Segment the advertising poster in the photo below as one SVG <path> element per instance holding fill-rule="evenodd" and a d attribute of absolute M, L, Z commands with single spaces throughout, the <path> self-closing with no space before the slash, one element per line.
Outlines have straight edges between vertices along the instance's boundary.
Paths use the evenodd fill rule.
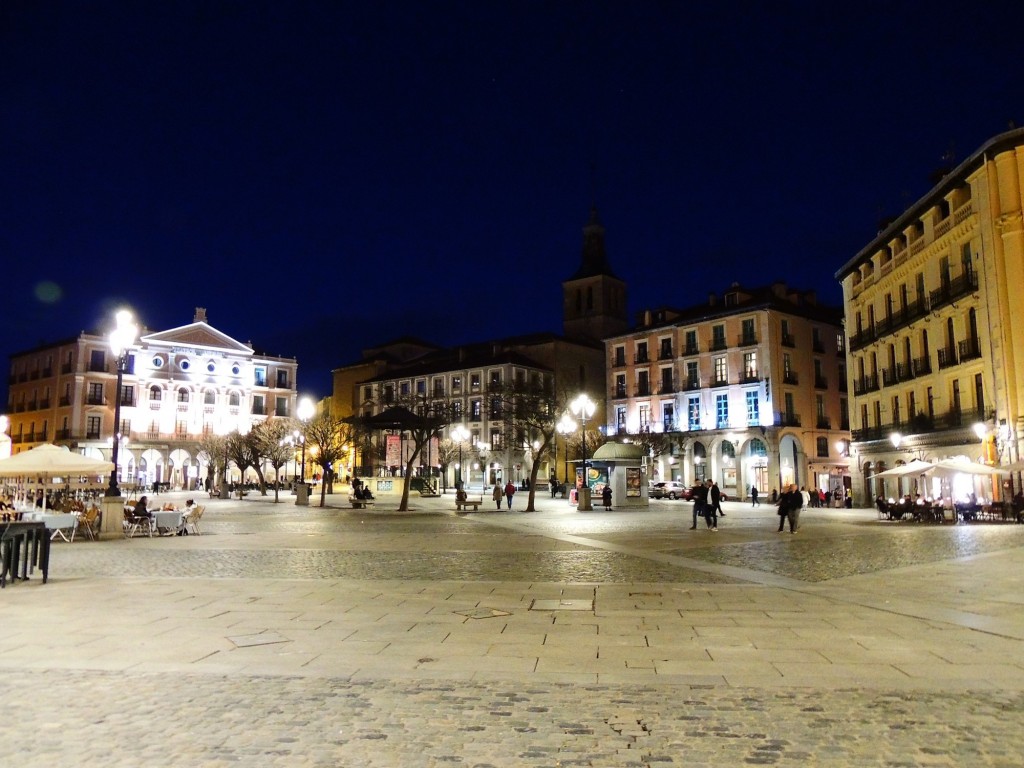
<path fill-rule="evenodd" d="M 626 467 L 626 490 L 625 492 L 627 497 L 641 497 L 641 467 Z"/>

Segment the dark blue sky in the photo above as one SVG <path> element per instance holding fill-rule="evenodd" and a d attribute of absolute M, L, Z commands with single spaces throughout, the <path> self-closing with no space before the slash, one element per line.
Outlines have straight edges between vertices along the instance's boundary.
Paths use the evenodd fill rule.
<path fill-rule="evenodd" d="M 591 202 L 599 205 L 612 266 L 629 284 L 631 308 L 690 304 L 736 280 L 755 284 L 781 279 L 840 304 L 832 273 L 871 239 L 881 217 L 897 213 L 929 188 L 928 177 L 951 150 L 959 162 L 1012 120 L 1024 125 L 1019 39 L 1024 3 L 885 3 L 491 2 L 264 2 L 260 0 L 148 2 L 5 0 L 0 6 L 0 238 L 4 283 L 0 353 L 10 354 L 105 325 L 119 302 L 128 302 L 152 330 L 189 323 L 195 306 L 206 306 L 212 325 L 271 354 L 298 357 L 300 390 L 327 395 L 330 368 L 356 359 L 361 348 L 406 333 L 448 344 L 560 327 L 561 282 L 575 270 Z"/>

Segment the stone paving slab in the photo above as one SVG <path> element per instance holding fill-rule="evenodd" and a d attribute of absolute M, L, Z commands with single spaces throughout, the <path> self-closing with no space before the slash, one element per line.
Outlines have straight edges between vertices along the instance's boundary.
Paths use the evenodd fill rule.
<path fill-rule="evenodd" d="M 210 505 L 202 536 L 56 545 L 51 584 L 21 583 L 0 592 L 0 698 L 17 703 L 17 716 L 0 718 L 0 732 L 12 765 L 564 766 L 765 765 L 1018 766 L 1024 751 L 1019 725 L 1024 687 L 1024 558 L 1019 527 L 883 527 L 868 513 L 814 513 L 797 540 L 766 531 L 764 515 L 731 508 L 718 546 L 686 533 L 678 509 L 580 516 L 554 504 L 534 514 L 439 515 L 449 500 L 423 500 L 419 515 L 363 514 L 245 501 Z M 530 611 L 535 600 L 594 600 L 592 611 Z M 902 557 L 886 561 L 871 553 L 898 545 Z"/>

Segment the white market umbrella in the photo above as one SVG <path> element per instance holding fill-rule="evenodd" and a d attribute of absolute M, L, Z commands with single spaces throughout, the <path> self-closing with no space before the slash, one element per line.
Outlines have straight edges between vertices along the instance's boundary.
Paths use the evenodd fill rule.
<path fill-rule="evenodd" d="M 112 462 L 88 457 L 70 451 L 66 448 L 50 444 L 45 444 L 0 460 L 0 479 L 11 479 L 40 480 L 49 485 L 55 478 L 88 477 L 99 477 L 112 471 L 114 467 Z"/>
<path fill-rule="evenodd" d="M 933 469 L 936 474 L 947 476 L 960 473 L 978 476 L 998 476 L 1007 475 L 1011 472 L 1004 468 L 994 467 L 964 459 L 944 459 L 935 463 Z"/>
<path fill-rule="evenodd" d="M 909 462 L 875 474 L 871 477 L 879 478 L 913 476 L 926 474 L 934 470 L 936 466 L 930 462 L 915 458 Z"/>

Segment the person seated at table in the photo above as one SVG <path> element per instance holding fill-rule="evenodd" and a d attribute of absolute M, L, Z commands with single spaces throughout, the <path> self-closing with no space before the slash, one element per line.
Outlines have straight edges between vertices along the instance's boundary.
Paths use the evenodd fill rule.
<path fill-rule="evenodd" d="M 148 497 L 145 495 L 139 498 L 132 510 L 133 515 L 141 517 L 152 517 L 151 512 L 147 509 Z"/>

